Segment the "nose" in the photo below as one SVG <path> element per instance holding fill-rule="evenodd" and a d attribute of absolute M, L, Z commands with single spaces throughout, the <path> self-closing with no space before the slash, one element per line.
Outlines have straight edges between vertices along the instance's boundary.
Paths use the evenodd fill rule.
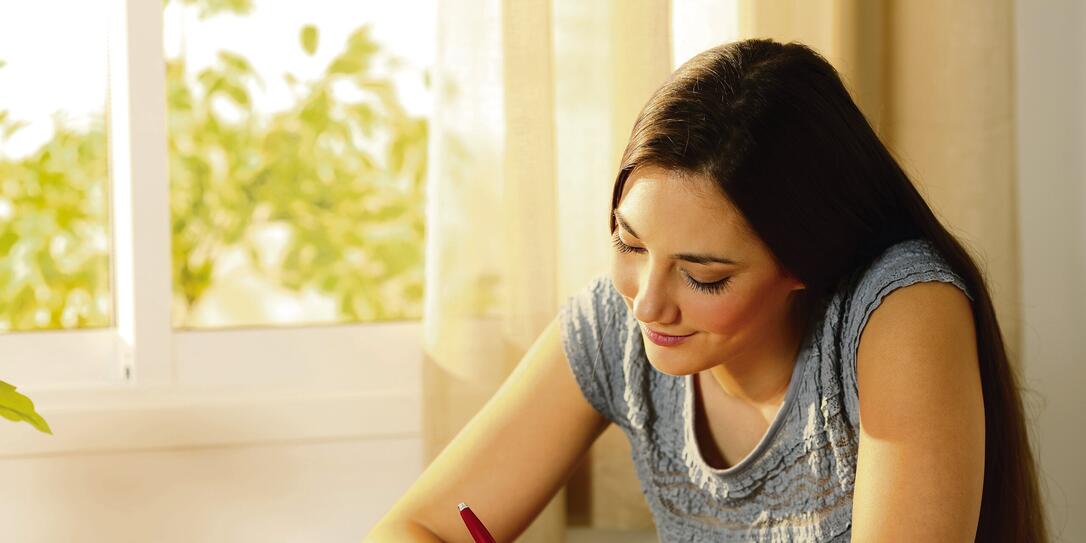
<path fill-rule="evenodd" d="M 656 273 L 649 271 L 642 271 L 638 286 L 638 290 L 633 301 L 633 311 L 636 318 L 640 321 L 646 323 L 661 323 L 666 324 L 674 322 L 678 314 L 678 309 L 672 298 L 665 272 Z"/>

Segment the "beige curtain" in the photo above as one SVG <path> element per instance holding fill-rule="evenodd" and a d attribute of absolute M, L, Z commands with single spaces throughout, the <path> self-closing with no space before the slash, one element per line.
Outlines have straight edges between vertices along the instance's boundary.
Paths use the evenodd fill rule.
<path fill-rule="evenodd" d="M 461 0 L 438 3 L 438 56 L 433 81 L 436 97 L 430 147 L 423 423 L 426 460 L 432 460 L 498 387 L 566 298 L 609 264 L 607 213 L 613 179 L 634 118 L 649 95 L 692 50 L 739 38 L 758 37 L 801 41 L 821 51 L 837 66 L 858 103 L 945 223 L 970 247 L 986 270 L 1012 355 L 1019 344 L 1013 158 L 1012 6 L 1009 0 L 886 0 L 580 1 Z M 652 522 L 633 470 L 625 437 L 613 427 L 593 447 L 588 460 L 520 541 L 562 541 L 568 524 L 625 529 L 652 528 Z"/>

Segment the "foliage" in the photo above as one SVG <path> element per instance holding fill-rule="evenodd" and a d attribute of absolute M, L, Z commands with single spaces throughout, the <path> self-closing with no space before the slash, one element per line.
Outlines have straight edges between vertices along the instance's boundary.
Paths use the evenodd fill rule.
<path fill-rule="evenodd" d="M 202 70 L 190 85 L 183 59 L 171 59 L 167 66 L 173 232 L 174 284 L 187 303 L 193 304 L 211 285 L 216 254 L 230 246 L 247 244 L 259 261 L 247 235 L 256 224 L 288 223 L 294 232 L 281 264 L 263 271 L 295 291 L 310 285 L 337 296 L 340 313 L 350 320 L 418 319 L 421 313 L 424 221 L 423 198 L 426 161 L 427 121 L 406 115 L 389 80 L 372 75 L 380 49 L 365 26 L 352 33 L 345 48 L 315 81 L 302 83 L 290 74 L 284 75 L 299 97 L 292 109 L 266 117 L 254 114 L 249 90 L 261 82 L 245 58 L 223 51 L 215 66 Z M 316 50 L 317 34 L 313 27 L 304 27 L 299 38 L 307 53 Z M 366 98 L 355 101 L 337 99 L 345 84 Z M 387 138 L 382 157 L 373 150 L 381 138 Z M 227 120 L 230 111 L 240 112 L 237 121 Z"/>
<path fill-rule="evenodd" d="M 100 125 L 83 132 L 66 128 L 62 120 L 56 118 L 54 137 L 35 152 L 20 160 L 0 160 L 0 329 L 26 330 L 38 328 L 109 326 L 109 262 L 106 243 L 107 205 L 107 154 L 105 133 Z M 21 128 L 21 124 L 9 119 L 7 111 L 0 111 L 0 135 L 5 139 Z"/>
<path fill-rule="evenodd" d="M 52 435 L 52 431 L 46 421 L 36 412 L 30 399 L 16 391 L 16 387 L 0 380 L 0 415 L 9 420 L 18 422 L 23 421 L 28 423 L 41 432 Z"/>
<path fill-rule="evenodd" d="M 250 92 L 263 82 L 245 57 L 222 50 L 215 65 L 192 75 L 182 58 L 167 59 L 167 97 L 174 298 L 189 306 L 200 301 L 215 277 L 216 257 L 231 246 L 244 248 L 258 266 L 260 249 L 253 239 L 254 230 L 265 225 L 287 225 L 292 231 L 281 262 L 261 272 L 291 290 L 316 289 L 335 297 L 342 320 L 420 319 L 423 283 L 424 193 L 428 123 L 404 111 L 389 77 L 375 75 L 380 63 L 393 64 L 364 25 L 352 34 L 318 79 L 302 83 L 293 74 L 283 74 L 297 97 L 291 109 L 270 115 L 254 111 Z M 106 140 L 102 127 L 76 132 L 58 119 L 54 138 L 29 157 L 0 161 L 0 329 L 109 326 L 109 305 L 93 301 L 108 298 L 107 250 L 88 240 L 107 239 Z M 252 3 L 245 0 L 199 0 L 201 16 L 247 12 Z M 316 51 L 320 37 L 316 28 L 307 25 L 293 38 L 308 55 Z M 21 127 L 0 110 L 0 141 Z M 5 201 L 12 208 L 4 220 Z"/>

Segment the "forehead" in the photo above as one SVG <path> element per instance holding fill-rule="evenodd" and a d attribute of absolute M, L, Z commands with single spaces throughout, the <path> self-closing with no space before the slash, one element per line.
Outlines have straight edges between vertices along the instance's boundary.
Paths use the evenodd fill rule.
<path fill-rule="evenodd" d="M 720 193 L 713 180 L 707 177 L 667 170 L 654 166 L 646 166 L 633 169 L 626 182 L 617 208 L 643 236 L 650 237 L 649 227 L 720 237 L 736 242 L 743 242 L 749 239 L 750 232 L 745 220 L 731 202 Z"/>

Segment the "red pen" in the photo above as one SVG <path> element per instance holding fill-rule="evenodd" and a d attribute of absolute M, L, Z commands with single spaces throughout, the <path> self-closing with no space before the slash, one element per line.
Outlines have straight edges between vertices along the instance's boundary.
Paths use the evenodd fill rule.
<path fill-rule="evenodd" d="M 466 503 L 461 502 L 458 506 L 460 514 L 469 532 L 476 543 L 497 543 L 480 520 L 472 511 Z"/>

